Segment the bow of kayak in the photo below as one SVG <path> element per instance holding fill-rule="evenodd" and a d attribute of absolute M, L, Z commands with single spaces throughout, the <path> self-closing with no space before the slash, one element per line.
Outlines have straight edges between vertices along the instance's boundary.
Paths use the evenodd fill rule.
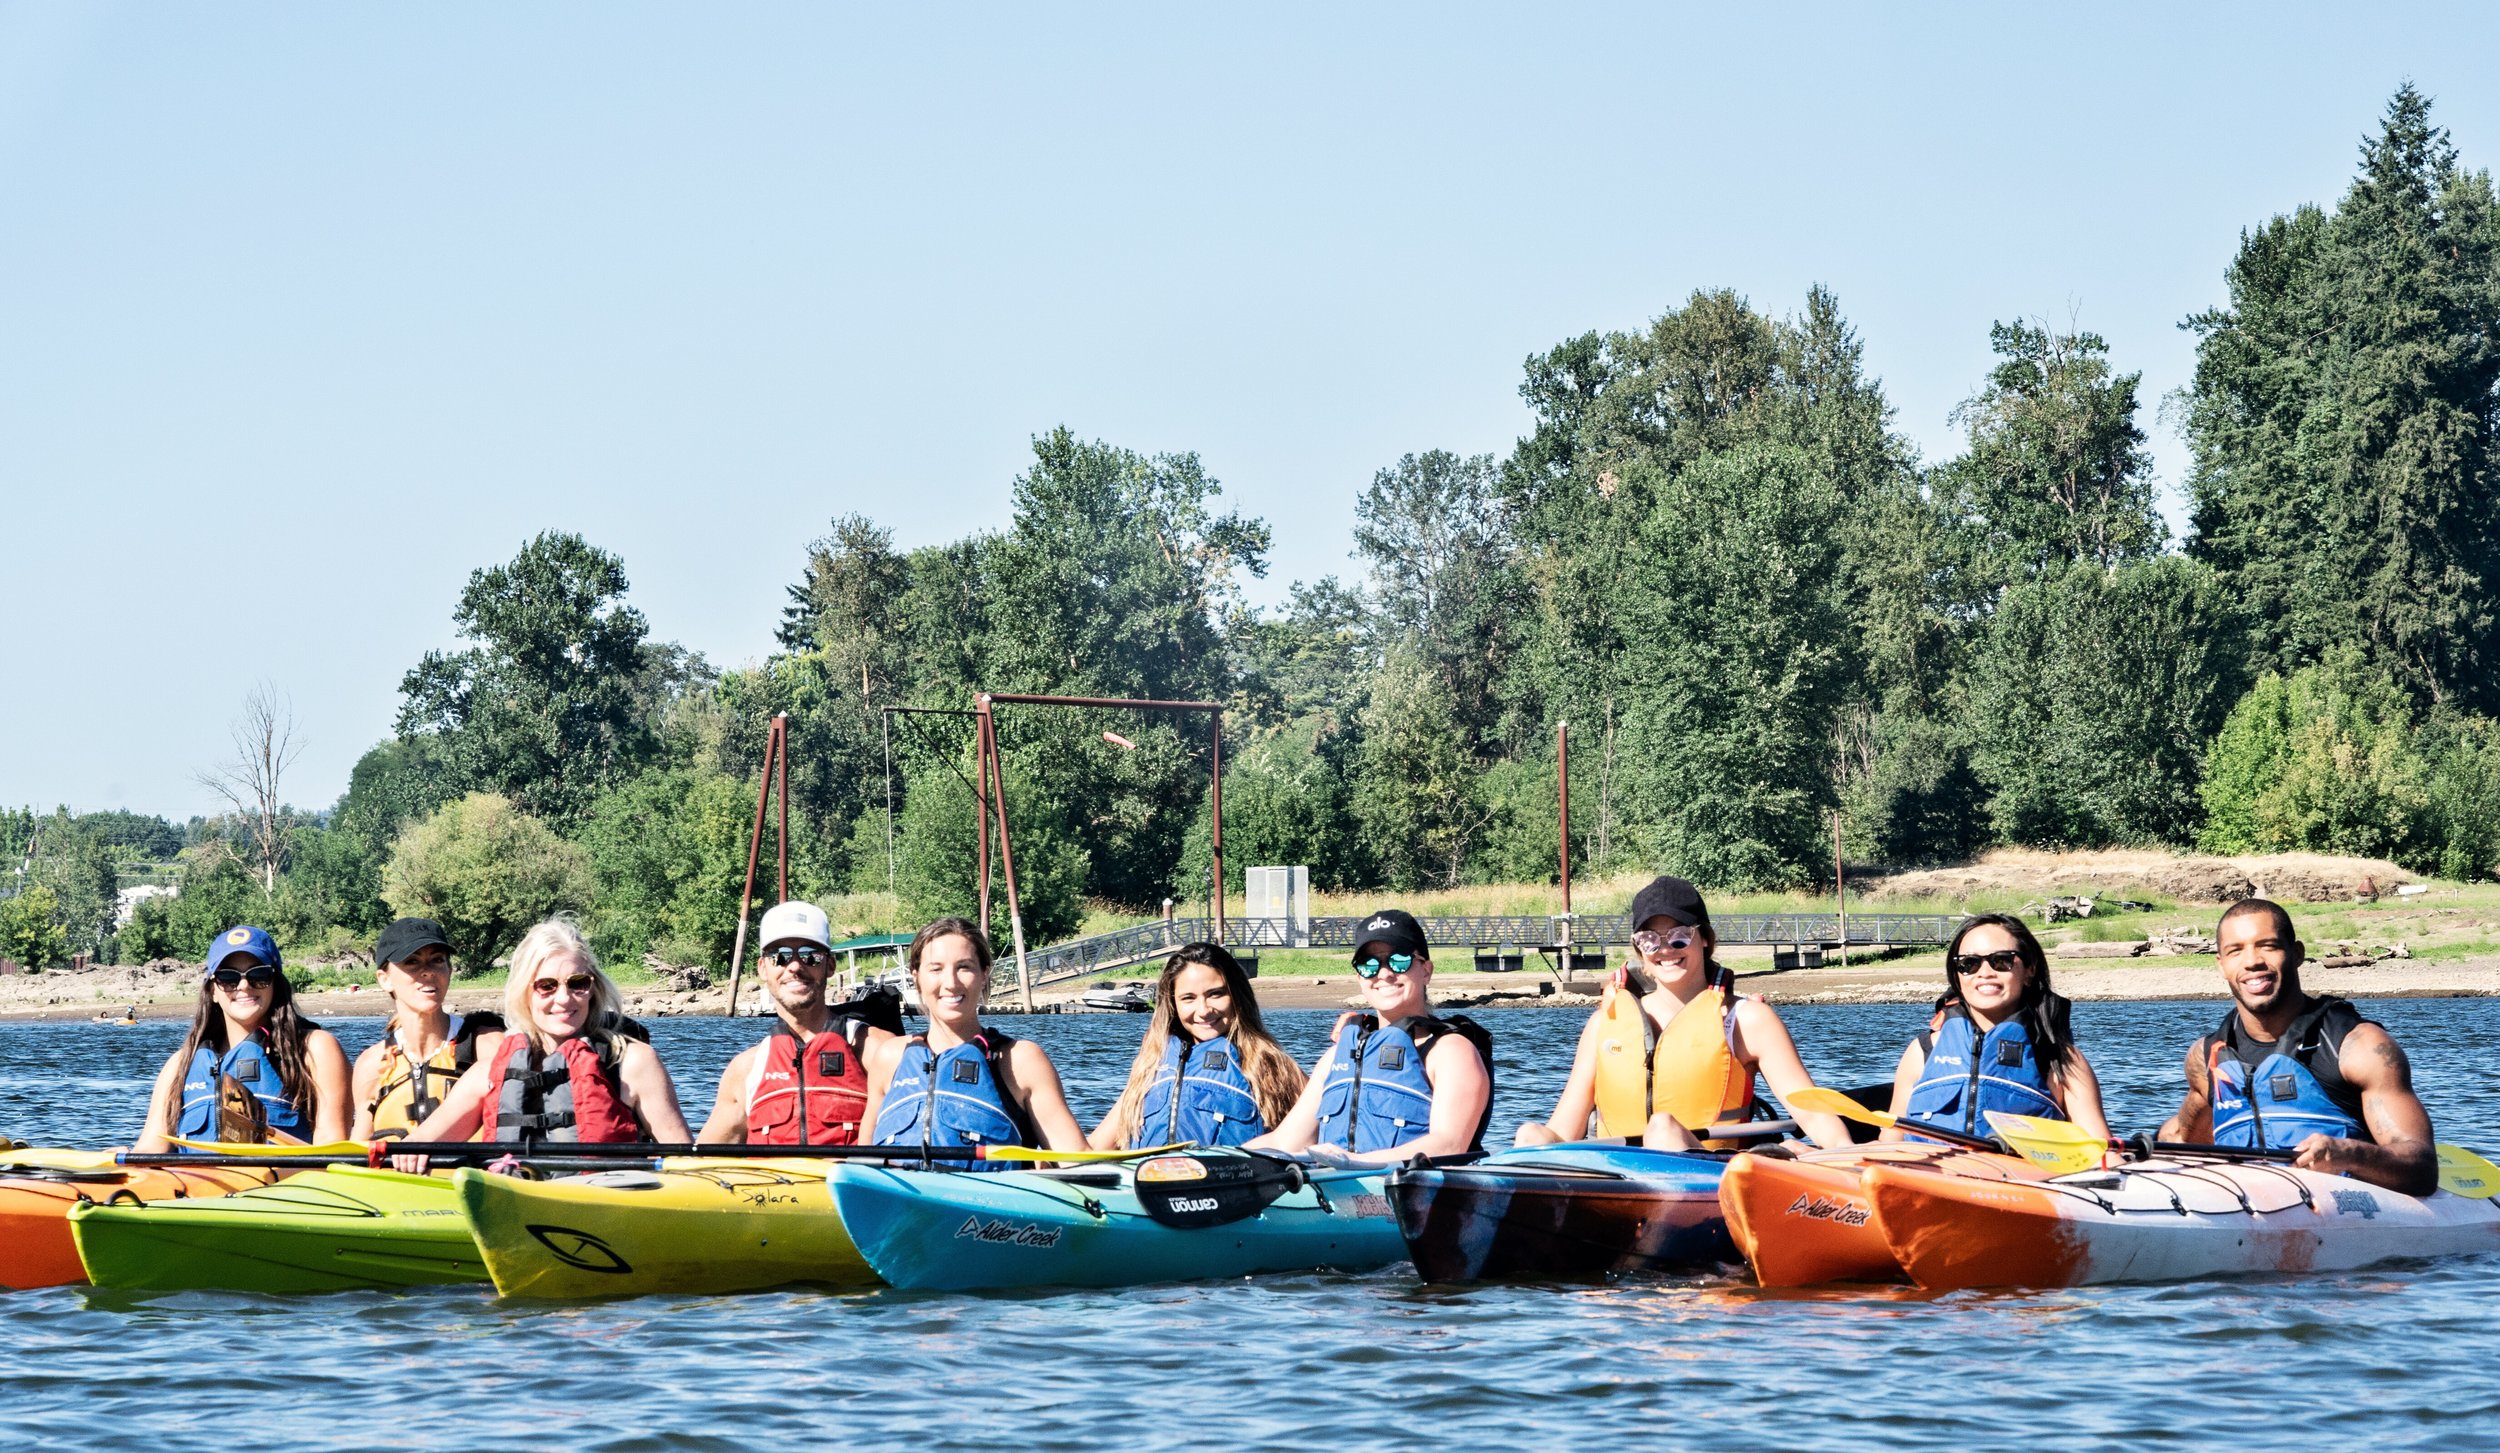
<path fill-rule="evenodd" d="M 1950 1167 L 1975 1178 L 2035 1180 L 2046 1175 L 2018 1157 L 1966 1151 L 1927 1143 L 1891 1142 L 1801 1153 L 1793 1157 L 1745 1153 L 1733 1159 L 1719 1185 L 1719 1199 L 1732 1238 L 1762 1287 L 1789 1287 L 1848 1281 L 1901 1281 L 1905 1274 L 1876 1221 L 1863 1176 L 1870 1165 Z"/>
<path fill-rule="evenodd" d="M 1719 1203 L 1719 1185 L 1729 1157 L 1615 1145 L 1575 1143 L 1505 1151 L 1465 1166 L 1402 1168 L 1390 1176 L 1386 1187 L 1411 1259 L 1426 1281 L 1455 1282 L 1509 1278 L 1585 1280 L 1636 1272 L 1675 1273 L 1714 1269 L 1738 1259 Z"/>
<path fill-rule="evenodd" d="M 77 1252 L 69 1222 L 70 1211 L 81 1205 L 111 1201 L 203 1200 L 271 1183 L 271 1172 L 216 1168 L 115 1167 L 109 1153 L 26 1151 L 0 1157 L 0 1288 L 24 1289 L 86 1282 L 87 1274 Z"/>
<path fill-rule="evenodd" d="M 1129 1168 L 990 1173 L 887 1169 L 848 1161 L 832 1166 L 828 1179 L 841 1220 L 870 1267 L 885 1281 L 905 1289 L 958 1290 L 1044 1286 L 1107 1287 L 1327 1268 L 1353 1273 L 1403 1261 L 1406 1247 L 1383 1195 L 1383 1174 L 1349 1177 L 1291 1191 L 1256 1215 L 1231 1224 L 1193 1229 L 1167 1227 L 1147 1216 L 1132 1189 Z"/>
<path fill-rule="evenodd" d="M 274 1184 L 209 1199 L 162 1200 L 140 1204 L 79 1206 L 68 1213 L 71 1233 L 90 1279 L 100 1287 L 152 1290 L 210 1289 L 293 1292 L 485 1281 L 487 1276 L 449 1180 L 350 1166 L 301 1173 Z"/>
<path fill-rule="evenodd" d="M 1923 1288 L 2066 1287 L 2114 1282 L 2182 1280 L 2238 1275 L 2352 1270 L 2389 1262 L 2500 1250 L 2500 1205 L 2441 1192 L 2419 1199 L 2343 1177 L 2278 1164 L 2152 1161 L 2029 1183 L 1987 1181 L 1926 1169 L 1878 1165 L 1865 1176 L 1883 1237 L 1909 1276 Z"/>
<path fill-rule="evenodd" d="M 469 1169 L 458 1172 L 453 1181 L 485 1265 L 499 1292 L 508 1296 L 579 1298 L 662 1292 L 725 1293 L 803 1282 L 871 1286 L 876 1279 L 852 1241 L 826 1190 L 828 1162 L 804 1160 L 671 1160 L 658 1172 L 616 1172 L 560 1181 L 530 1181 Z"/>

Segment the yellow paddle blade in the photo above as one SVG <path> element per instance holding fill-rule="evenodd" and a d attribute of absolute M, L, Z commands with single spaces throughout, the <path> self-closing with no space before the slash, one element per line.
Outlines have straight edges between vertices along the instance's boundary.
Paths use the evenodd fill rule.
<path fill-rule="evenodd" d="M 1887 1113 L 1870 1110 L 1840 1091 L 1822 1087 L 1813 1087 L 1780 1096 L 1781 1101 L 1793 1112 L 1828 1114 L 1882 1128 L 1892 1128 L 1898 1123 L 1897 1118 Z"/>
<path fill-rule="evenodd" d="M 2479 1199 L 2489 1199 L 2500 1194 L 2500 1166 L 2472 1151 L 2460 1146 L 2441 1144 L 2436 1147 L 2440 1188 L 2458 1196 Z"/>
<path fill-rule="evenodd" d="M 363 1142 L 345 1141 L 317 1144 L 203 1141 L 168 1136 L 170 1142 L 188 1149 L 237 1157 L 283 1156 L 352 1156 L 360 1159 L 368 1156 L 368 1146 Z"/>
<path fill-rule="evenodd" d="M 40 1148 L 23 1147 L 0 1154 L 0 1175 L 9 1167 L 63 1170 L 105 1170 L 118 1169 L 114 1151 L 88 1151 L 59 1148 Z"/>
<path fill-rule="evenodd" d="M 2029 1161 L 2060 1174 L 2099 1169 L 2105 1164 L 2108 1145 L 2067 1122 L 2004 1112 L 1986 1111 L 1987 1120 L 1998 1135 Z"/>
<path fill-rule="evenodd" d="M 1143 1158 L 1194 1147 L 1194 1141 L 1161 1146 L 1111 1151 L 1062 1151 L 1016 1146 L 983 1146 L 979 1157 L 984 1160 L 1023 1162 L 1114 1162 Z"/>

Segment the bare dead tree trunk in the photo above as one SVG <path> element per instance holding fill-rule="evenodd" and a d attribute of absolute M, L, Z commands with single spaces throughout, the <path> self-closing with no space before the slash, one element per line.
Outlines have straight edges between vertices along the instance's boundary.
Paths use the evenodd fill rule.
<path fill-rule="evenodd" d="M 272 684 L 265 681 L 253 686 L 232 729 L 233 756 L 226 762 L 199 775 L 197 780 L 225 799 L 242 821 L 267 894 L 273 892 L 287 824 L 281 788 L 283 775 L 299 753 L 290 698 L 282 699 Z"/>

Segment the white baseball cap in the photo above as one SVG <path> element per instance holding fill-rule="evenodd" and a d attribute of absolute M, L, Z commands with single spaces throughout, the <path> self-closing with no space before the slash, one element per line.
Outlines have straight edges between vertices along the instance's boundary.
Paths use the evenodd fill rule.
<path fill-rule="evenodd" d="M 804 942 L 830 950 L 829 922 L 826 914 L 814 904 L 794 900 L 774 906 L 763 917 L 759 933 L 759 947 L 766 947 L 779 942 Z"/>

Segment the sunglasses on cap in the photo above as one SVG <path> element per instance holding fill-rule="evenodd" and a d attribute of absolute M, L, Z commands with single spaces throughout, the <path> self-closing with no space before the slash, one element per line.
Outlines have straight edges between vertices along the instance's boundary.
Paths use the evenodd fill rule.
<path fill-rule="evenodd" d="M 1632 945 L 1639 952 L 1646 955 L 1670 951 L 1683 951 L 1698 941 L 1698 933 L 1688 928 L 1679 928 L 1665 934 L 1644 930 L 1635 932 L 1631 938 Z"/>
<path fill-rule="evenodd" d="M 560 981 L 553 978 L 536 979 L 531 986 L 533 992 L 540 997 L 553 998 L 560 992 L 570 996 L 588 995 L 594 990 L 596 982 L 593 977 L 583 974 L 576 974 Z"/>
<path fill-rule="evenodd" d="M 1404 974 L 1410 971 L 1415 961 L 1415 955 L 1408 953 L 1395 953 L 1385 959 L 1374 957 L 1356 961 L 1353 968 L 1358 977 L 1367 981 L 1375 979 L 1384 972 Z"/>
<path fill-rule="evenodd" d="M 279 976 L 278 970 L 267 966 L 257 966 L 245 971 L 221 968 L 210 974 L 211 981 L 222 989 L 232 990 L 247 983 L 256 988 L 265 988 L 273 984 Z"/>
<path fill-rule="evenodd" d="M 765 952 L 763 957 L 784 966 L 795 962 L 810 967 L 814 967 L 829 962 L 830 955 L 819 948 L 782 946 Z"/>

